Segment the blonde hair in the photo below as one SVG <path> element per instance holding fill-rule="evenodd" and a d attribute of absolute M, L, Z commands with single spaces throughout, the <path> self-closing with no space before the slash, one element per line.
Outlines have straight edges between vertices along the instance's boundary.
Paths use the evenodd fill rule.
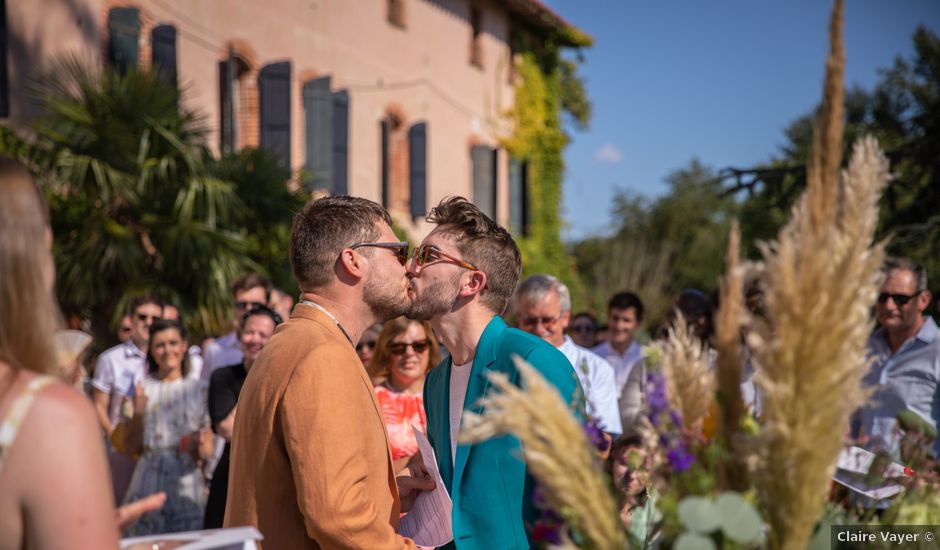
<path fill-rule="evenodd" d="M 392 339 L 405 332 L 412 323 L 420 325 L 426 333 L 426 337 L 429 343 L 428 354 L 428 362 L 425 373 L 429 371 L 440 362 L 441 356 L 440 347 L 429 322 L 409 319 L 405 317 L 398 317 L 384 324 L 383 328 L 378 338 L 373 357 L 370 362 L 369 373 L 374 379 L 387 377 L 389 373 L 389 367 L 392 361 L 392 355 L 388 348 L 392 343 Z"/>
<path fill-rule="evenodd" d="M 49 280 L 52 259 L 48 240 L 51 235 L 47 205 L 28 172 L 19 164 L 8 158 L 0 157 L 0 360 L 15 368 L 50 374 L 57 373 L 57 357 L 54 337 L 61 325 L 61 319 L 52 284 Z"/>

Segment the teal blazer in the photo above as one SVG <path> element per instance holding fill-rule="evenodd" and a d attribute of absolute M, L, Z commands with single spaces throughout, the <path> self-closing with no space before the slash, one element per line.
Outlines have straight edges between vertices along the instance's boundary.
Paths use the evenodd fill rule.
<path fill-rule="evenodd" d="M 451 461 L 449 385 L 452 363 L 448 357 L 428 374 L 424 388 L 424 403 L 427 419 L 427 435 L 434 448 L 441 474 L 453 501 L 452 517 L 454 540 L 444 548 L 492 550 L 497 549 L 519 549 L 532 547 L 531 526 L 539 514 L 532 501 L 533 478 L 527 473 L 519 439 L 509 435 L 497 437 L 474 445 L 459 444 L 456 448 L 455 461 Z M 514 384 L 521 385 L 519 374 L 510 357 L 517 354 L 530 363 L 552 384 L 557 387 L 565 402 L 575 404 L 574 408 L 581 409 L 579 396 L 580 386 L 573 368 L 565 356 L 553 346 L 539 338 L 508 326 L 499 316 L 495 316 L 487 326 L 479 340 L 472 365 L 463 409 L 479 413 L 482 408 L 476 403 L 491 390 L 487 374 L 491 372 L 504 372 Z"/>

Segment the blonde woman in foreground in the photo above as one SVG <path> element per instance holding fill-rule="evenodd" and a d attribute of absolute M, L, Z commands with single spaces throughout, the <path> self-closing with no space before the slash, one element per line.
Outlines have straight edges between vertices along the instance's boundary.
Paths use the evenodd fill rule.
<path fill-rule="evenodd" d="M 52 237 L 46 205 L 27 172 L 18 163 L 0 157 L 0 550 L 27 548 L 101 549 L 118 547 L 118 522 L 128 521 L 162 503 L 160 495 L 119 511 L 117 521 L 104 451 L 94 411 L 85 397 L 56 378 L 57 366 L 54 336 L 61 323 L 54 295 L 54 266 L 51 253 Z"/>

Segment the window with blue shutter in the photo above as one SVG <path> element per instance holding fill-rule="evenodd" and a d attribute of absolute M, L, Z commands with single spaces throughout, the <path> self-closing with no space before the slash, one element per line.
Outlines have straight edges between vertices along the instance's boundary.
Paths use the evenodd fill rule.
<path fill-rule="evenodd" d="M 346 91 L 342 90 L 333 94 L 333 193 L 337 195 L 343 195 L 348 193 L 348 181 L 349 147 L 348 143 L 349 131 L 349 96 Z"/>
<path fill-rule="evenodd" d="M 308 178 L 304 185 L 310 190 L 315 189 L 333 191 L 333 164 L 334 158 L 333 145 L 333 99 L 331 89 L 331 80 L 329 76 L 306 81 L 303 85 L 302 90 L 305 126 L 305 167 Z"/>
<path fill-rule="evenodd" d="M 473 146 L 471 151 L 473 197 L 473 203 L 494 221 L 497 215 L 496 206 L 497 197 L 496 158 L 497 150 L 487 146 Z"/>
<path fill-rule="evenodd" d="M 416 220 L 425 218 L 427 214 L 427 123 L 422 122 L 413 125 L 408 131 L 409 151 L 409 187 L 410 191 L 409 200 L 411 217 Z"/>
<path fill-rule="evenodd" d="M 6 9 L 6 0 L 0 0 L 0 117 L 8 117 L 10 113 L 9 96 L 8 53 L 8 35 Z"/>
<path fill-rule="evenodd" d="M 108 62 L 124 75 L 131 68 L 136 68 L 138 64 L 140 23 L 139 9 L 131 7 L 109 9 L 108 18 Z"/>
<path fill-rule="evenodd" d="M 384 117 L 380 123 L 381 157 L 381 194 L 383 207 L 387 209 L 390 205 L 390 194 L 391 196 L 390 181 L 391 177 L 390 170 L 390 147 L 391 135 L 393 124 L 389 117 Z"/>
<path fill-rule="evenodd" d="M 528 162 L 510 156 L 508 173 L 509 179 L 509 204 L 510 226 L 515 233 L 520 236 L 529 236 L 529 196 L 528 173 Z"/>
<path fill-rule="evenodd" d="M 291 168 L 291 163 L 291 85 L 291 62 L 281 62 L 264 66 L 259 73 L 258 81 L 260 114 L 260 146 L 278 157 L 284 167 Z"/>
<path fill-rule="evenodd" d="M 156 71 L 160 78 L 176 87 L 177 81 L 177 33 L 175 28 L 171 25 L 161 25 L 154 28 L 151 34 L 151 48 L 152 70 Z"/>

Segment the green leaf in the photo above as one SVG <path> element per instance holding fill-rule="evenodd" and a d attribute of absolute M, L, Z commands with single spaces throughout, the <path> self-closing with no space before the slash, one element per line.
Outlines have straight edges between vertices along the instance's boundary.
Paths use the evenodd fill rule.
<path fill-rule="evenodd" d="M 744 543 L 756 542 L 761 536 L 762 522 L 760 516 L 753 506 L 743 498 L 740 494 L 732 492 L 726 492 L 721 494 L 715 502 L 715 506 L 717 510 L 721 528 L 725 535 L 737 542 Z"/>
<path fill-rule="evenodd" d="M 701 533 L 709 533 L 718 528 L 720 520 L 718 510 L 712 500 L 697 496 L 690 496 L 685 498 L 679 503 L 678 510 L 678 514 L 681 521 L 690 531 Z"/>

